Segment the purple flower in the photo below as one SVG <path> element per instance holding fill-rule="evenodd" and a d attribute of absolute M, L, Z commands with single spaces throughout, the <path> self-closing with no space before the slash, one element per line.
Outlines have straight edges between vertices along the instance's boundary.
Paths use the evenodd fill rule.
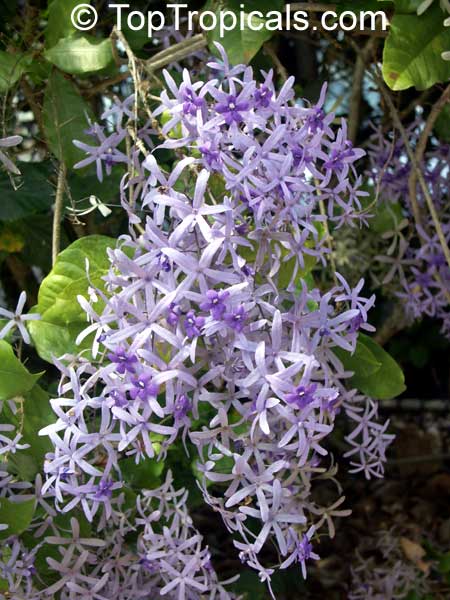
<path fill-rule="evenodd" d="M 112 107 L 108 109 L 102 114 L 101 118 L 106 121 L 112 116 L 114 121 L 120 128 L 122 126 L 122 122 L 124 117 L 128 119 L 135 120 L 135 95 L 133 94 L 127 98 L 123 101 L 116 97 L 114 97 L 114 101 Z"/>
<path fill-rule="evenodd" d="M 257 88 L 256 88 L 254 96 L 255 102 L 255 106 L 258 107 L 269 108 L 271 100 L 273 96 L 273 91 L 267 86 L 264 84 Z"/>
<path fill-rule="evenodd" d="M 200 316 L 196 316 L 194 310 L 189 310 L 185 317 L 184 324 L 186 335 L 191 339 L 197 337 L 201 334 L 201 330 L 205 323 L 205 318 Z"/>
<path fill-rule="evenodd" d="M 135 371 L 135 367 L 138 360 L 135 354 L 129 354 L 126 350 L 124 346 L 118 346 L 116 350 L 108 354 L 108 359 L 112 362 L 118 365 L 117 369 L 116 369 L 118 373 L 123 374 L 128 371 L 132 373 Z"/>
<path fill-rule="evenodd" d="M 139 563 L 140 566 L 148 572 L 153 575 L 158 573 L 160 566 L 159 568 L 159 563 L 156 561 L 152 561 L 148 559 L 144 556 L 144 557 L 140 558 Z"/>
<path fill-rule="evenodd" d="M 233 311 L 228 313 L 225 313 L 223 318 L 226 324 L 240 334 L 242 332 L 245 326 L 248 316 L 243 304 Z"/>
<path fill-rule="evenodd" d="M 111 479 L 106 479 L 100 481 L 95 492 L 95 498 L 100 499 L 105 497 L 107 498 L 111 498 L 114 487 L 114 481 Z"/>
<path fill-rule="evenodd" d="M 181 308 L 175 303 L 171 303 L 169 306 L 168 315 L 166 319 L 168 324 L 172 326 L 176 325 L 179 321 L 181 314 Z"/>
<path fill-rule="evenodd" d="M 306 580 L 306 561 L 311 560 L 309 559 L 319 560 L 319 556 L 313 552 L 313 548 L 310 540 L 315 530 L 313 525 L 302 537 L 303 538 L 295 540 L 294 550 L 290 556 L 281 564 L 281 568 L 287 568 L 295 562 L 301 563 L 302 574 Z"/>
<path fill-rule="evenodd" d="M 190 115 L 195 116 L 198 110 L 205 106 L 205 102 L 204 98 L 198 96 L 195 92 L 191 87 L 185 87 L 182 93 L 183 105 L 183 112 Z"/>
<path fill-rule="evenodd" d="M 113 165 L 117 163 L 129 163 L 129 158 L 116 148 L 124 139 L 126 135 L 126 131 L 117 132 L 107 137 L 98 129 L 97 134 L 100 144 L 99 146 L 91 146 L 77 140 L 73 141 L 74 145 L 85 152 L 89 156 L 74 165 L 75 170 L 96 162 L 97 178 L 101 183 L 103 180 L 103 164 L 104 162 L 107 174 L 111 174 Z"/>
<path fill-rule="evenodd" d="M 186 395 L 182 394 L 176 400 L 173 411 L 174 416 L 176 420 L 182 420 L 192 408 L 192 403 Z"/>
<path fill-rule="evenodd" d="M 337 417 L 356 422 L 347 439 L 352 469 L 373 477 L 381 474 L 390 439 L 386 423 L 377 423 L 376 404 L 348 389 L 349 381 L 335 350 L 337 346 L 351 352 L 355 349 L 358 328 L 366 328 L 374 299 L 362 296 L 363 281 L 352 287 L 336 273 L 339 282 L 328 289 L 314 287 L 315 270 L 305 283 L 302 276 L 312 263 L 327 265 L 329 250 L 323 226 L 328 222 L 334 230 L 361 221 L 361 181 L 354 165 L 361 152 L 348 144 L 345 123 L 334 125 L 333 116 L 324 114 L 325 86 L 316 107 L 296 103 L 292 77 L 276 92 L 271 71 L 255 78 L 251 66 L 230 67 L 223 49 L 219 48 L 222 59 L 211 66 L 220 73 L 217 80 L 191 81 L 192 72 L 184 70 L 181 84 L 165 72 L 166 87 L 152 116 L 160 122 L 134 123 L 133 130 L 92 127 L 99 146 L 85 146 L 88 164 L 95 162 L 101 176 L 126 159 L 131 167 L 120 183 L 120 198 L 129 220 L 129 231 L 107 255 L 111 265 L 102 288 L 79 301 L 89 321 L 78 342 L 93 334 L 92 361 L 87 353 L 56 363 L 62 375 L 56 398 L 50 400 L 56 421 L 41 430 L 52 442 L 43 467 L 47 479 L 36 496 L 39 503 L 53 501 L 55 514 L 80 509 L 101 533 L 102 549 L 93 560 L 89 542 L 75 534 L 57 546 L 61 556 L 51 557 L 55 583 L 41 593 L 48 596 L 64 590 L 97 600 L 119 597 L 196 597 L 234 599 L 218 580 L 200 534 L 195 529 L 187 509 L 187 491 L 173 487 L 170 471 L 162 487 L 137 491 L 135 507 L 125 489 L 130 483 L 119 463 L 125 456 L 137 463 L 150 459 L 160 466 L 168 453 L 182 445 L 197 452 L 199 484 L 205 502 L 222 518 L 242 559 L 269 586 L 274 571 L 298 562 L 306 576 L 306 561 L 316 557 L 311 546 L 312 533 L 330 521 L 330 512 L 315 499 L 316 479 L 334 475 L 326 447 Z M 417 274 L 427 272 L 440 243 L 425 231 L 419 233 L 423 243 Z M 30 529 L 39 536 L 49 528 L 59 540 L 59 519 L 36 510 Z M 7 473 L 0 476 L 0 496 L 27 494 Z M 424 304 L 424 296 L 430 294 L 429 310 L 437 309 L 430 281 L 420 278 L 426 289 L 415 293 L 414 302 Z M 0 452 L 21 449 L 12 439 L 16 431 L 0 436 Z M 121 121 L 132 110 L 131 101 L 113 106 L 114 121 Z M 158 164 L 153 141 L 174 155 L 164 167 Z M 278 560 L 268 568 L 264 548 L 269 541 L 276 545 Z M 127 158 L 117 149 L 122 140 L 127 143 Z M 444 282 L 449 280 L 442 267 L 435 265 Z M 437 185 L 434 175 L 428 185 Z"/>
<path fill-rule="evenodd" d="M 250 105 L 248 101 L 240 101 L 234 94 L 230 94 L 221 101 L 216 104 L 215 109 L 218 113 L 224 115 L 224 118 L 227 125 L 231 125 L 233 122 L 238 124 L 244 120 L 242 113 L 248 110 Z"/>
<path fill-rule="evenodd" d="M 25 326 L 25 322 L 31 320 L 38 320 L 42 317 L 38 314 L 22 314 L 27 298 L 26 292 L 22 291 L 19 297 L 15 312 L 10 311 L 0 307 L 0 316 L 9 320 L 0 331 L 0 339 L 2 339 L 12 330 L 17 327 L 25 343 L 30 344 L 31 342 L 29 334 Z"/>
<path fill-rule="evenodd" d="M 312 384 L 306 387 L 302 385 L 296 387 L 293 392 L 286 395 L 286 401 L 290 404 L 294 404 L 298 409 L 303 409 L 309 404 L 315 400 L 314 395 L 317 388 L 317 384 Z"/>
<path fill-rule="evenodd" d="M 219 290 L 218 292 L 214 290 L 209 290 L 206 292 L 207 300 L 201 303 L 200 306 L 201 309 L 207 311 L 211 311 L 213 318 L 218 320 L 221 319 L 226 310 L 225 300 L 230 296 L 229 292 L 225 290 Z"/>
<path fill-rule="evenodd" d="M 129 391 L 130 397 L 134 400 L 137 398 L 144 400 L 148 399 L 149 397 L 153 397 L 157 396 L 159 390 L 159 386 L 153 382 L 153 377 L 149 374 L 141 374 L 141 375 L 134 377 L 132 381 L 133 388 Z"/>
<path fill-rule="evenodd" d="M 117 389 L 113 389 L 110 394 L 110 395 L 112 402 L 112 406 L 123 407 L 127 405 L 128 403 L 128 399 L 127 401 L 126 394 L 122 391 Z"/>
<path fill-rule="evenodd" d="M 158 254 L 159 262 L 159 263 L 161 267 L 165 272 L 169 272 L 171 269 L 171 263 L 169 258 L 161 253 Z"/>

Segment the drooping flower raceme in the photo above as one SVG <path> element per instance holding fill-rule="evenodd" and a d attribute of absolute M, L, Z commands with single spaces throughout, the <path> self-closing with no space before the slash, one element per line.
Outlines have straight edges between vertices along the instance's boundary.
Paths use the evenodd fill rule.
<path fill-rule="evenodd" d="M 92 356 L 64 357 L 55 362 L 62 374 L 57 396 L 51 401 L 57 420 L 40 432 L 51 440 L 53 450 L 47 454 L 40 499 L 50 506 L 50 519 L 36 518 L 33 525 L 57 545 L 60 556 L 47 558 L 56 580 L 45 592 L 74 598 L 90 589 L 92 598 L 234 598 L 218 581 L 208 551 L 186 511 L 186 493 L 173 486 L 170 472 L 163 487 L 146 490 L 130 500 L 123 463 L 164 460 L 177 443 L 197 454 L 197 480 L 205 502 L 222 518 L 242 561 L 257 571 L 261 580 L 269 585 L 273 571 L 296 565 L 305 578 L 308 563 L 318 559 L 314 535 L 326 524 L 332 533 L 331 515 L 348 515 L 347 510 L 332 511 L 344 501 L 338 496 L 331 507 L 321 507 L 312 494 L 322 480 L 334 478 L 336 469 L 329 455 L 329 438 L 340 415 L 356 423 L 348 438 L 351 468 L 368 476 L 382 476 L 386 448 L 392 439 L 378 421 L 376 403 L 346 388 L 347 373 L 334 350 L 354 351 L 359 329 L 371 330 L 367 317 L 375 299 L 362 296 L 363 281 L 353 290 L 341 275 L 331 290 L 318 290 L 310 272 L 316 264 L 327 264 L 327 220 L 339 228 L 361 223 L 361 183 L 353 164 L 364 154 L 347 140 L 345 123 L 336 131 L 332 128 L 333 116 L 324 113 L 325 87 L 315 107 L 294 100 L 292 78 L 277 92 L 270 72 L 258 83 L 249 67 L 230 67 L 223 51 L 221 60 L 209 64 L 217 79 L 193 83 L 185 70 L 180 85 L 166 72 L 167 88 L 154 115 L 162 120 L 140 130 L 129 160 L 132 167 L 121 183 L 122 203 L 130 219 L 130 233 L 109 250 L 110 269 L 103 287 L 90 299 L 78 298 L 90 322 L 78 342 L 93 334 Z M 127 133 L 121 126 L 125 108 L 118 107 L 117 131 L 107 138 L 94 126 L 100 147 L 82 147 L 97 166 L 99 180 L 124 158 L 118 146 Z M 51 512 L 80 516 L 102 539 L 80 538 L 74 522 L 64 544 L 59 538 L 60 524 Z M 154 133 L 163 138 L 160 147 L 174 151 L 176 159 L 169 173 L 157 163 Z M 269 541 L 276 543 L 278 558 L 264 559 Z"/>

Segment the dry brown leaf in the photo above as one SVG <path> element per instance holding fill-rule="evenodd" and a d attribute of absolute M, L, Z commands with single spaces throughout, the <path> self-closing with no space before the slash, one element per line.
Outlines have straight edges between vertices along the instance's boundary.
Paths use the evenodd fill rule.
<path fill-rule="evenodd" d="M 426 554 L 426 551 L 419 544 L 404 537 L 400 537 L 400 542 L 402 549 L 407 559 L 411 561 L 415 566 L 425 574 L 429 574 L 428 573 L 430 569 L 430 564 L 422 560 Z"/>

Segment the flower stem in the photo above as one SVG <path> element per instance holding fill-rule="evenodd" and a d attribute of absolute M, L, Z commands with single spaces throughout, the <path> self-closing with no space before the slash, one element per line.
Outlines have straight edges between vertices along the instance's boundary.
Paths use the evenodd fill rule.
<path fill-rule="evenodd" d="M 52 243 L 52 265 L 54 265 L 60 251 L 61 227 L 61 222 L 63 207 L 64 192 L 66 176 L 66 165 L 61 161 L 59 169 L 55 200 L 53 220 Z"/>

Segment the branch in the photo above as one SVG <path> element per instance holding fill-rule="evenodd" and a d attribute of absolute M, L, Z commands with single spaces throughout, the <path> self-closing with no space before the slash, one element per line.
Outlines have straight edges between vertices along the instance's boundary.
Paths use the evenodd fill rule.
<path fill-rule="evenodd" d="M 162 68 L 173 62 L 176 62 L 182 60 L 190 55 L 203 49 L 207 46 L 207 38 L 202 34 L 197 34 L 156 54 L 150 59 L 143 62 L 143 67 L 148 73 L 153 74 L 154 71 Z"/>
<path fill-rule="evenodd" d="M 352 87 L 349 110 L 348 125 L 348 137 L 351 142 L 355 144 L 359 126 L 362 90 L 362 86 L 366 69 L 366 63 L 369 56 L 376 46 L 377 41 L 376 38 L 370 38 L 365 45 L 361 52 L 357 57 L 354 73 Z"/>
<path fill-rule="evenodd" d="M 444 107 L 450 100 L 450 85 L 448 85 L 437 102 L 433 105 L 416 147 L 415 156 L 416 165 L 418 165 L 422 162 L 428 141 L 436 121 Z M 408 183 L 410 198 L 417 198 L 417 173 L 415 169 L 412 169 Z"/>
<path fill-rule="evenodd" d="M 36 120 L 42 139 L 43 139 L 44 135 L 44 128 L 42 110 L 38 103 L 36 101 L 34 97 L 35 93 L 31 86 L 24 76 L 21 81 L 21 85 L 23 93 Z"/>
<path fill-rule="evenodd" d="M 263 48 L 266 55 L 270 57 L 275 66 L 276 70 L 284 82 L 286 82 L 289 76 L 288 72 L 284 66 L 281 62 L 274 48 L 270 43 L 266 43 Z"/>
<path fill-rule="evenodd" d="M 55 200 L 53 220 L 52 247 L 52 265 L 54 265 L 60 251 L 60 247 L 61 229 L 60 230 L 63 207 L 64 192 L 66 179 L 66 165 L 61 161 L 59 169 Z"/>
<path fill-rule="evenodd" d="M 90 98 L 98 93 L 111 86 L 116 85 L 128 79 L 131 75 L 129 71 L 124 71 L 126 72 L 121 73 L 116 76 L 109 79 L 104 80 L 95 85 L 88 88 L 84 90 L 81 90 L 82 94 L 87 96 L 87 98 Z"/>
<path fill-rule="evenodd" d="M 337 4 L 326 4 L 303 2 L 299 2 L 297 3 L 291 3 L 290 7 L 292 11 L 296 11 L 317 12 L 336 11 L 337 7 Z M 286 6 L 284 10 L 286 11 Z"/>
<path fill-rule="evenodd" d="M 421 188 L 438 237 L 447 263 L 450 268 L 450 250 L 447 244 L 438 215 L 436 210 L 430 193 L 419 164 L 417 163 L 416 156 L 409 142 L 408 135 L 402 123 L 397 110 L 387 89 L 380 75 L 376 72 L 375 77 L 378 83 L 379 88 L 389 108 L 394 123 L 401 135 L 416 178 Z M 411 202 L 416 225 L 420 225 L 420 214 L 416 194 L 411 197 Z"/>

